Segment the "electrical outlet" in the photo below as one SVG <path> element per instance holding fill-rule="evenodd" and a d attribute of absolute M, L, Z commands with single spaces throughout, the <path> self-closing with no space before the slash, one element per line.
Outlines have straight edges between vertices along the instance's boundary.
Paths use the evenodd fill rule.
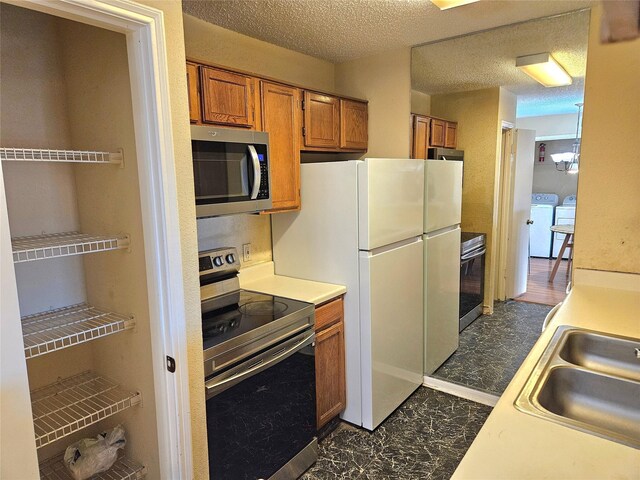
<path fill-rule="evenodd" d="M 251 257 L 251 244 L 249 243 L 245 243 L 247 244 L 243 244 L 243 261 L 246 262 L 250 261 Z"/>

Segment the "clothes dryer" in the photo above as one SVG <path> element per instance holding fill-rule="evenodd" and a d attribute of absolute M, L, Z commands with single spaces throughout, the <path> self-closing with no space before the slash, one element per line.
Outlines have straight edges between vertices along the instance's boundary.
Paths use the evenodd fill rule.
<path fill-rule="evenodd" d="M 552 240 L 553 235 L 550 228 L 554 223 L 554 217 L 555 209 L 559 199 L 557 194 L 543 193 L 533 193 L 531 199 L 531 213 L 530 218 L 533 222 L 530 226 L 530 256 L 537 257 L 550 258 L 551 254 Z"/>

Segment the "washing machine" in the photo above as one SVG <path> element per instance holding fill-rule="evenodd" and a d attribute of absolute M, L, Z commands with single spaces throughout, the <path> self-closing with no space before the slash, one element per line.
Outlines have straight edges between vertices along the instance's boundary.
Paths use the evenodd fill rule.
<path fill-rule="evenodd" d="M 568 195 L 563 201 L 562 205 L 556 207 L 555 212 L 555 218 L 554 225 L 575 225 L 576 195 Z M 553 258 L 557 258 L 560 249 L 564 240 L 565 234 L 555 233 L 553 239 L 553 247 L 552 254 Z M 566 249 L 563 255 L 562 259 L 568 259 L 569 255 L 570 249 Z"/>
<path fill-rule="evenodd" d="M 552 240 L 552 233 L 550 229 L 554 221 L 554 212 L 559 200 L 558 195 L 547 193 L 533 193 L 531 197 L 531 210 L 530 219 L 534 222 L 530 226 L 530 237 L 529 241 L 530 251 L 530 256 L 537 257 L 550 258 L 551 254 Z"/>

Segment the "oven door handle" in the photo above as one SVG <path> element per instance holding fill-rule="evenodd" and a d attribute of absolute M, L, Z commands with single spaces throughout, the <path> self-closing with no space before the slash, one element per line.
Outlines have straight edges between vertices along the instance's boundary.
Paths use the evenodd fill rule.
<path fill-rule="evenodd" d="M 265 353 L 260 360 L 250 359 L 248 368 L 229 377 L 220 380 L 213 378 L 205 383 L 206 395 L 209 398 L 227 389 L 243 380 L 252 376 L 282 361 L 315 341 L 315 333 L 312 332 L 292 345 L 281 348 L 276 347 L 276 351 L 275 355 L 270 351 Z M 270 355 L 274 355 L 267 360 L 264 359 Z"/>
<path fill-rule="evenodd" d="M 486 248 L 483 248 L 482 250 L 478 252 L 474 252 L 466 255 L 461 256 L 461 261 L 464 261 L 473 259 L 481 256 L 485 254 L 486 252 Z"/>
<path fill-rule="evenodd" d="M 261 181 L 261 175 L 260 164 L 257 152 L 253 145 L 248 145 L 248 149 L 253 165 L 253 184 L 250 199 L 257 199 L 259 192 L 260 185 Z"/>

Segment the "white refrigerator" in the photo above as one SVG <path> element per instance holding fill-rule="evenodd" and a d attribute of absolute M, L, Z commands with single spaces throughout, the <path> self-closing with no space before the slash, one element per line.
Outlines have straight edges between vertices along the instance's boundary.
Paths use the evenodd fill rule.
<path fill-rule="evenodd" d="M 462 161 L 426 160 L 425 167 L 424 250 L 424 336 L 424 373 L 429 376 L 458 348 L 459 330 L 460 251 L 462 188 L 462 179 L 463 165 Z"/>
<path fill-rule="evenodd" d="M 301 168 L 301 211 L 272 216 L 273 249 L 276 274 L 345 285 L 345 338 L 347 403 L 341 418 L 372 431 L 423 382 L 423 241 L 424 161 L 404 159 L 367 159 L 338 162 L 303 164 Z"/>

